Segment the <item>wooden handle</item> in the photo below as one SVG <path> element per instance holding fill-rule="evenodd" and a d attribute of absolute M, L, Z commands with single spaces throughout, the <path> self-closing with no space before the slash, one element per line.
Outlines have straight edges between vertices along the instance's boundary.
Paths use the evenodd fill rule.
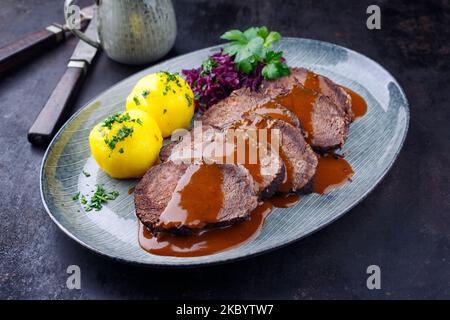
<path fill-rule="evenodd" d="M 70 106 L 73 97 L 79 89 L 84 77 L 84 68 L 69 67 L 62 77 L 45 105 L 33 124 L 28 133 L 28 141 L 33 144 L 38 145 L 45 145 L 49 143 L 53 135 L 63 119 L 63 116 Z"/>
<path fill-rule="evenodd" d="M 50 26 L 45 29 L 28 35 L 4 47 L 0 48 L 0 75 L 46 49 L 51 47 L 64 40 L 65 36 L 65 32 L 62 28 L 54 26 Z"/>

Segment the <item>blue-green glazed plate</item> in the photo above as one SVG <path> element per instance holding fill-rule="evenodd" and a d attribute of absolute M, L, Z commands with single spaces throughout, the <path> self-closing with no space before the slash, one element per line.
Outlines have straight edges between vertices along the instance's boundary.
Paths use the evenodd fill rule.
<path fill-rule="evenodd" d="M 109 178 L 97 165 L 91 155 L 88 143 L 88 135 L 93 126 L 107 116 L 124 109 L 126 97 L 136 82 L 144 75 L 161 70 L 177 72 L 183 69 L 198 67 L 207 56 L 218 50 L 218 46 L 198 51 L 172 59 L 135 74 L 101 94 L 73 116 L 57 134 L 49 146 L 43 161 L 40 178 L 42 199 L 45 207 L 53 221 L 69 236 L 84 246 L 100 254 L 123 261 L 154 266 L 192 266 L 226 262 L 262 253 L 285 245 L 304 237 L 336 220 L 362 200 L 376 186 L 389 170 L 401 149 L 408 129 L 409 117 L 408 103 L 402 89 L 393 77 L 382 67 L 372 60 L 354 51 L 332 44 L 313 40 L 294 38 L 284 38 L 279 44 L 291 66 L 302 66 L 324 75 L 362 95 L 368 103 L 367 115 L 351 125 L 348 141 L 343 149 L 347 160 L 353 167 L 355 174 L 352 182 L 323 196 L 313 194 L 304 196 L 299 204 L 287 209 L 275 209 L 267 219 L 261 233 L 251 241 L 239 247 L 213 255 L 188 258 L 167 257 L 150 254 L 141 249 L 138 243 L 138 223 L 134 210 L 133 195 L 128 195 L 128 190 L 136 184 L 136 180 L 121 181 Z M 100 211 L 85 212 L 79 202 L 71 199 L 79 190 L 83 194 L 89 194 L 96 184 L 103 184 L 107 190 L 118 190 L 121 194 L 115 201 L 111 201 Z M 91 176 L 85 177 L 83 170 L 89 172 Z"/>

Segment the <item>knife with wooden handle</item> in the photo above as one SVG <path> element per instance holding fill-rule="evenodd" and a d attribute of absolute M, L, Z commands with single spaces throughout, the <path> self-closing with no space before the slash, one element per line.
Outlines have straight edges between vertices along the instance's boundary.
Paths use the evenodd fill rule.
<path fill-rule="evenodd" d="M 68 64 L 68 68 L 63 75 L 42 110 L 29 130 L 27 138 L 29 142 L 36 145 L 44 145 L 48 144 L 63 119 L 65 114 L 71 106 L 74 97 L 80 88 L 88 68 L 91 64 L 97 52 L 96 48 L 80 40 Z M 96 37 L 96 22 L 92 21 L 86 31 L 86 35 L 92 37 Z"/>
<path fill-rule="evenodd" d="M 65 32 L 64 27 L 56 24 L 49 26 L 45 29 L 28 35 L 4 47 L 0 48 L 0 74 L 1 74 L 18 65 L 35 55 L 65 40 Z"/>
<path fill-rule="evenodd" d="M 69 30 L 67 25 L 60 25 L 55 23 L 42 30 L 27 35 L 19 39 L 12 43 L 0 48 L 0 75 L 6 72 L 45 50 L 55 46 L 65 40 L 66 34 Z M 89 6 L 81 10 L 81 19 L 80 23 L 82 27 L 92 18 L 93 10 L 93 6 Z"/>

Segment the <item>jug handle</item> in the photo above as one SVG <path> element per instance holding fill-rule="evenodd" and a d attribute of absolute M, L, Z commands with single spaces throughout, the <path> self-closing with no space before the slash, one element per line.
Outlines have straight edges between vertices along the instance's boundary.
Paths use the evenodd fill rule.
<path fill-rule="evenodd" d="M 74 5 L 75 1 L 76 0 L 65 0 L 64 7 L 64 14 L 67 26 L 72 33 L 80 39 L 85 42 L 98 49 L 101 49 L 100 41 L 92 39 L 87 36 L 77 28 L 74 28 L 71 21 L 70 20 L 71 16 L 72 16 L 69 11 L 69 8 Z M 98 5 L 99 4 L 99 0 L 95 0 L 94 2 Z M 95 18 L 94 16 L 93 19 Z"/>

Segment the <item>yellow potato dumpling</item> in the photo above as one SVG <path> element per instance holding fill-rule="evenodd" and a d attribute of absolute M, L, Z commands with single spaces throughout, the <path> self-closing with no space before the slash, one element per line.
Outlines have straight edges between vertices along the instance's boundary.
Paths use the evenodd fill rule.
<path fill-rule="evenodd" d="M 121 113 L 117 113 L 107 118 L 95 126 L 90 133 L 89 139 L 92 155 L 100 167 L 111 177 L 120 179 L 141 177 L 155 163 L 158 158 L 163 139 L 159 128 L 154 119 L 145 112 L 136 109 Z"/>
<path fill-rule="evenodd" d="M 191 122 L 194 112 L 194 94 L 188 83 L 182 79 L 179 75 L 167 72 L 160 72 L 148 75 L 139 80 L 128 97 L 126 104 L 126 110 L 139 109 L 145 111 L 156 120 L 161 131 L 163 137 L 169 137 L 174 130 L 181 128 L 187 129 Z"/>

